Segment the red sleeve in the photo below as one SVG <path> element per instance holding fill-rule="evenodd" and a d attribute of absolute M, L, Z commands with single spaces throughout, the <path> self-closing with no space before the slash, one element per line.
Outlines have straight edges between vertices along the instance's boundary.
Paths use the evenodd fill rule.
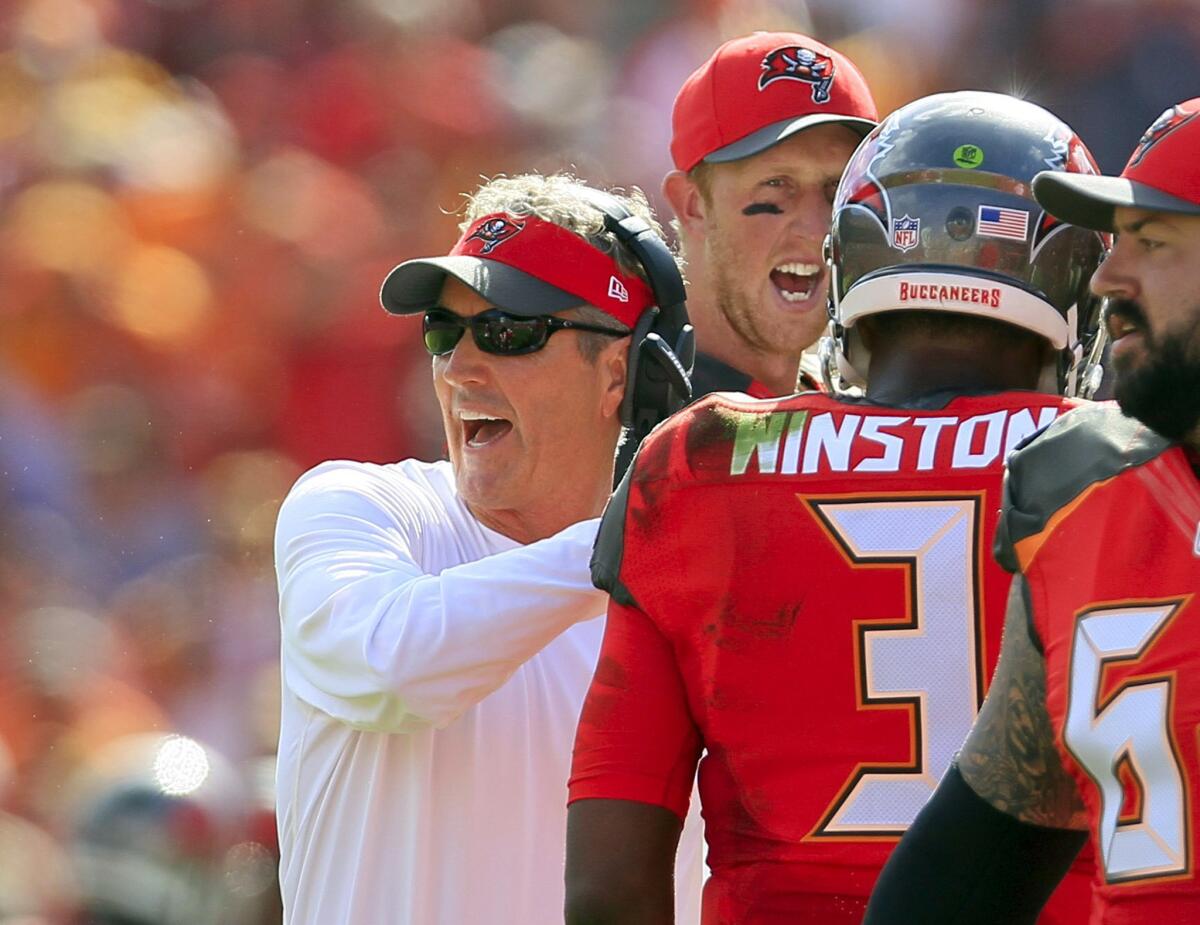
<path fill-rule="evenodd" d="M 622 799 L 662 806 L 685 818 L 701 749 L 700 737 L 689 712 L 686 695 L 670 643 L 643 611 L 610 600 L 604 638 L 596 671 L 582 710 L 575 743 L 573 765 L 569 788 L 569 802 L 589 798 Z"/>

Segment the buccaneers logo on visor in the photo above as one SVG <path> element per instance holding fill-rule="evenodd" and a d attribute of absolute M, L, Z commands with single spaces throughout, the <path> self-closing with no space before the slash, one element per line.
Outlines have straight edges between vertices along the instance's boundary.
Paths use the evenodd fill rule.
<path fill-rule="evenodd" d="M 524 224 L 515 223 L 504 218 L 494 218 L 483 223 L 472 234 L 468 236 L 467 241 L 477 239 L 484 242 L 479 254 L 487 255 L 498 246 L 511 238 L 524 228 Z"/>
<path fill-rule="evenodd" d="M 1176 106 L 1165 110 L 1146 131 L 1140 139 L 1127 167 L 1134 167 L 1138 165 L 1148 151 L 1169 134 L 1193 118 L 1197 113 L 1183 111 L 1180 107 Z"/>
<path fill-rule="evenodd" d="M 812 98 L 815 103 L 827 103 L 830 98 L 830 90 L 834 77 L 834 63 L 831 57 L 800 46 L 787 46 L 774 50 L 764 57 L 758 87 L 760 91 L 775 80 L 798 80 L 812 85 Z"/>

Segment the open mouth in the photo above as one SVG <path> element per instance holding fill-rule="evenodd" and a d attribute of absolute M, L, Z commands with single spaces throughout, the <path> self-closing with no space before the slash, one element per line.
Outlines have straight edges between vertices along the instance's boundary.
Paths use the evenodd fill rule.
<path fill-rule="evenodd" d="M 1110 340 L 1114 343 L 1133 334 L 1144 333 L 1147 326 L 1146 317 L 1140 304 L 1132 299 L 1120 298 L 1112 298 L 1105 301 L 1102 313 L 1102 320 L 1105 326 Z"/>
<path fill-rule="evenodd" d="M 493 417 L 474 412 L 460 412 L 459 416 L 463 426 L 464 444 L 469 447 L 478 448 L 488 445 L 500 439 L 512 430 L 512 423 L 505 419 Z"/>
<path fill-rule="evenodd" d="M 782 298 L 788 303 L 800 303 L 810 299 L 817 289 L 822 280 L 824 267 L 818 263 L 789 262 L 778 265 L 771 270 L 770 279 Z"/>
<path fill-rule="evenodd" d="M 1140 353 L 1139 349 L 1144 344 L 1146 329 L 1138 320 L 1123 312 L 1107 312 L 1104 320 L 1111 343 L 1109 352 L 1111 361 L 1119 369 L 1125 368 L 1126 364 L 1134 362 L 1134 358 Z"/>
<path fill-rule="evenodd" d="M 1131 334 L 1141 333 L 1141 326 L 1126 316 L 1114 313 L 1107 315 L 1105 320 L 1109 337 L 1115 342 Z"/>

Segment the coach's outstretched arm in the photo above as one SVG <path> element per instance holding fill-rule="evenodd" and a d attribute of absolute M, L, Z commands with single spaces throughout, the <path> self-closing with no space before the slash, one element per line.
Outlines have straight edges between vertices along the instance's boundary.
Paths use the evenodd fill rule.
<path fill-rule="evenodd" d="M 436 575 L 424 574 L 413 554 L 423 540 L 423 507 L 420 495 L 398 480 L 373 476 L 361 467 L 327 463 L 302 478 L 285 501 L 277 521 L 276 548 L 285 667 L 291 689 L 314 707 L 357 728 L 398 733 L 428 725 L 444 726 L 504 683 L 515 670 L 572 625 L 604 612 L 605 596 L 588 582 L 588 563 L 599 520 L 582 521 L 549 538 L 446 569 Z"/>
<path fill-rule="evenodd" d="M 1046 707 L 1045 661 L 1032 640 L 1025 580 L 1017 574 L 1010 595 L 1001 655 L 986 701 L 956 763 L 898 845 L 884 869 L 872 895 L 864 925 L 936 925 L 969 922 L 979 925 L 1031 925 L 1086 840 L 1086 814 L 1074 783 L 1061 764 Z"/>

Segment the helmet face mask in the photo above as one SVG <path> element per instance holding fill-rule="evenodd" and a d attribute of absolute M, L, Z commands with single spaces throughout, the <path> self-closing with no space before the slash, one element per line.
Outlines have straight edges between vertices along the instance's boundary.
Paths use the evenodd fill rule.
<path fill-rule="evenodd" d="M 826 254 L 830 269 L 830 308 L 834 341 L 824 349 L 829 384 L 864 384 L 870 359 L 854 327 L 860 317 L 887 311 L 932 311 L 976 315 L 1003 321 L 1041 335 L 1056 349 L 1057 361 L 1041 383 L 1046 391 L 1062 391 L 1082 378 L 1077 370 L 1085 354 L 1093 355 L 1099 324 L 1095 301 L 1087 291 L 1090 277 L 1107 246 L 1105 235 L 1062 223 L 1045 213 L 1032 197 L 1032 177 L 1045 169 L 1094 174 L 1099 172 L 1086 148 L 1069 127 L 1037 105 L 999 94 L 967 91 L 929 96 L 899 109 L 866 137 L 847 166 L 836 193 Z"/>

